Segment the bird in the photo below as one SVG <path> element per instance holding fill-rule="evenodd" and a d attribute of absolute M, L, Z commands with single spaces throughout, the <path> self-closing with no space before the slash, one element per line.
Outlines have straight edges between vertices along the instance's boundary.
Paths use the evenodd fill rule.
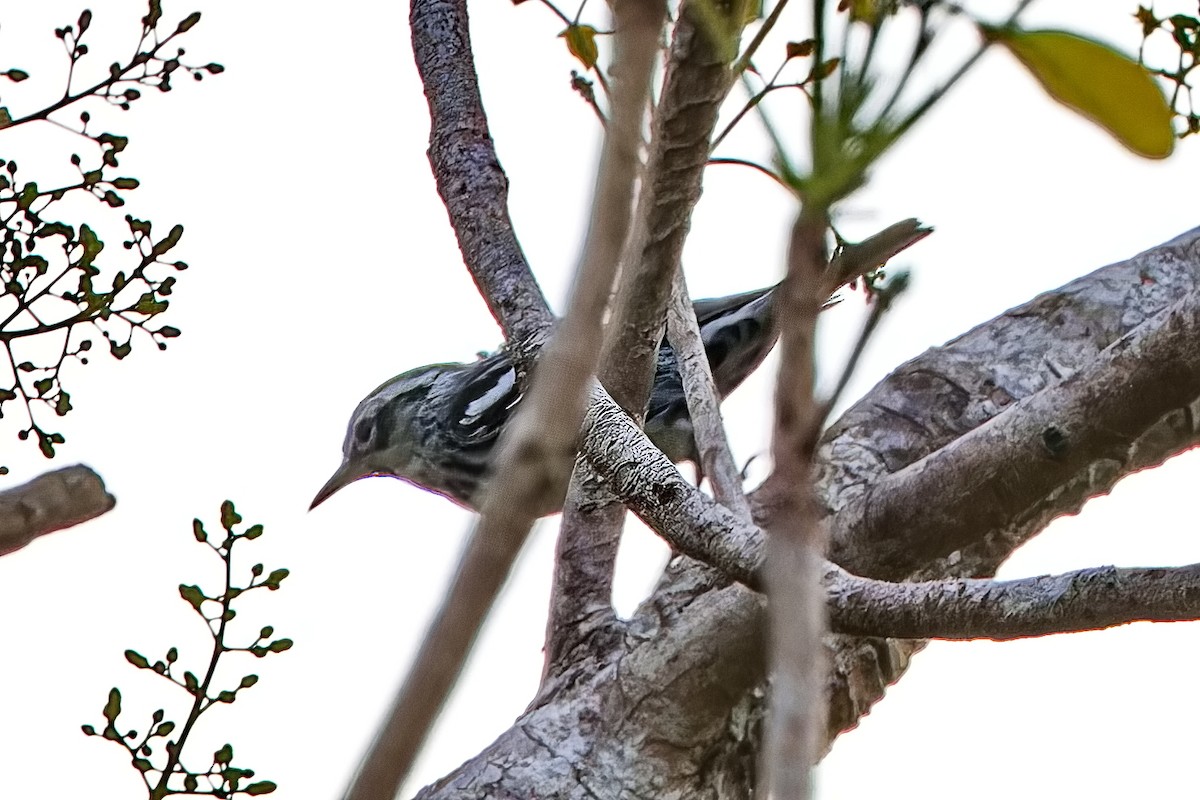
<path fill-rule="evenodd" d="M 366 396 L 351 414 L 344 439 L 342 464 L 314 497 L 310 511 L 352 482 L 371 476 L 396 477 L 478 512 L 499 436 L 523 399 L 525 387 L 509 354 L 503 349 L 469 363 L 435 363 L 409 370 L 385 382 Z M 779 338 L 772 305 L 774 286 L 734 295 L 694 301 L 694 308 L 718 395 L 722 400 L 759 366 Z M 651 441 L 674 462 L 699 461 L 675 353 L 665 340 L 659 349 L 644 429 Z"/>

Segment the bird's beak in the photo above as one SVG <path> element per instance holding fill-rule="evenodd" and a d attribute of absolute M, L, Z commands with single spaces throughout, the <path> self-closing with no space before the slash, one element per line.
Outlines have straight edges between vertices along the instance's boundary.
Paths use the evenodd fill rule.
<path fill-rule="evenodd" d="M 319 491 L 310 505 L 310 512 L 342 488 L 370 473 L 362 469 L 362 465 L 346 459 L 333 475 Z"/>

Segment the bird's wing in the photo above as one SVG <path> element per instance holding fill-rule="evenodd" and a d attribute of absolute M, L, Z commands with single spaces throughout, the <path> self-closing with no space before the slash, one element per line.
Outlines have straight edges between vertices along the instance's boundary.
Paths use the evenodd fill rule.
<path fill-rule="evenodd" d="M 501 351 L 472 365 L 461 374 L 461 383 L 454 393 L 448 420 L 450 424 L 448 432 L 458 445 L 467 447 L 494 442 L 523 396 L 524 387 L 518 379 L 516 369 L 505 353 Z"/>

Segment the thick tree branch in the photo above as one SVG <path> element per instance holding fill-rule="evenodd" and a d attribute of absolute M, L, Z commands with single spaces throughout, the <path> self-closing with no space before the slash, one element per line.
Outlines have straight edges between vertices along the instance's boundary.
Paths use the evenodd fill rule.
<path fill-rule="evenodd" d="M 1013 405 L 993 421 L 980 426 L 927 457 L 872 484 L 868 491 L 835 515 L 832 559 L 852 569 L 868 563 L 881 578 L 907 576 L 936 556 L 944 556 L 973 542 L 981 531 L 997 529 L 1099 459 L 1125 459 L 1138 437 L 1171 410 L 1186 406 L 1200 395 L 1200 295 L 1193 290 L 1173 305 L 1124 334 L 1098 355 L 1055 383 Z"/>
<path fill-rule="evenodd" d="M 522 349 L 540 341 L 554 320 L 518 243 L 508 211 L 508 182 L 496 156 L 478 87 L 464 0 L 412 0 L 410 22 L 415 57 L 429 106 L 431 127 L 428 156 L 438 188 L 460 246 L 466 266 L 506 336 L 507 341 Z"/>
<path fill-rule="evenodd" d="M 834 510 L 857 499 L 875 482 L 946 445 L 1026 398 L 1081 368 L 1109 344 L 1200 285 L 1200 232 L 1199 228 L 1134 257 L 1096 271 L 1010 311 L 901 366 L 860 400 L 826 433 L 818 457 L 818 493 L 827 507 Z M 1025 509 L 1018 509 L 992 529 L 977 531 L 973 543 L 925 565 L 912 577 L 935 578 L 991 575 L 1013 550 L 1042 530 L 1054 517 L 1077 512 L 1090 497 L 1107 493 L 1123 476 L 1154 466 L 1200 443 L 1200 404 L 1194 401 L 1173 410 L 1143 432 L 1125 451 L 1099 457 Z M 833 636 L 835 670 L 830 682 L 830 738 L 851 727 L 907 668 L 908 658 L 922 646 L 920 641 Z M 869 556 L 869 545 L 858 550 L 863 560 L 854 567 L 869 575 L 885 566 Z"/>
<path fill-rule="evenodd" d="M 116 499 L 106 491 L 101 477 L 87 466 L 76 465 L 46 473 L 22 485 L 0 492 L 0 556 L 19 550 L 40 536 L 70 527 L 102 515 L 114 507 Z"/>
<path fill-rule="evenodd" d="M 720 107 L 732 86 L 725 43 L 705 33 L 691 2 L 683 3 L 671 43 L 662 92 L 656 110 L 644 186 L 639 197 L 634 231 L 628 255 L 623 260 L 623 272 L 605 345 L 601 381 L 617 403 L 636 416 L 642 415 L 654 370 L 672 278 L 679 266 L 693 211 L 699 197 L 711 139 Z"/>
<path fill-rule="evenodd" d="M 699 659 L 688 674 L 700 682 L 719 677 L 728 693 L 745 692 L 740 699 L 722 693 L 717 683 L 709 683 L 709 701 L 684 705 L 676 716 L 669 706 L 655 706 L 661 718 L 643 728 L 613 726 L 601 710 L 615 708 L 609 691 L 628 654 L 614 651 L 607 662 L 588 661 L 510 732 L 426 796 L 468 796 L 486 772 L 489 786 L 516 794 L 550 791 L 555 771 L 535 768 L 534 764 L 568 763 L 557 796 L 585 798 L 620 787 L 644 789 L 676 769 L 695 775 L 722 775 L 734 784 L 690 783 L 696 797 L 714 798 L 743 791 L 757 743 L 759 696 L 748 689 L 763 680 L 761 645 L 744 635 L 764 625 L 761 597 L 736 585 L 689 595 L 687 605 L 654 599 L 634 619 L 628 649 L 652 648 L 659 661 L 647 660 L 647 681 L 657 689 L 672 684 L 673 654 L 688 653 Z M 1055 375 L 1078 370 L 1106 346 L 1200 285 L 1200 229 L 1130 261 L 1100 270 L 910 362 L 844 415 L 823 440 L 821 498 L 827 508 L 838 508 L 844 493 L 853 499 L 878 472 L 901 469 L 922 448 L 937 449 L 1056 380 Z M 763 534 L 689 487 L 626 417 L 607 404 L 595 402 L 587 418 L 585 455 L 611 474 L 617 494 L 629 496 L 652 525 L 666 531 L 692 530 L 686 541 L 671 541 L 753 584 Z M 1000 529 L 980 533 L 978 543 L 923 568 L 932 575 L 961 576 L 989 569 L 1055 512 L 1075 510 L 1086 496 L 1109 489 L 1121 475 L 1157 463 L 1198 441 L 1193 403 L 1150 426 L 1121 459 L 1096 462 Z M 829 686 L 829 739 L 854 722 L 905 669 L 918 640 L 830 636 L 834 669 Z M 1118 614 L 1122 593 L 1140 594 L 1135 581 L 1187 591 L 1187 568 L 1158 581 L 1156 571 L 1121 573 L 1115 582 L 1092 579 L 1075 608 L 1104 608 L 1107 591 Z M 998 598 L 1028 596 L 1027 582 L 966 583 L 993 603 L 992 631 L 1014 635 Z M 663 748 L 640 748 L 636 764 L 627 758 L 629 741 L 676 742 L 652 737 L 662 731 L 685 731 L 690 745 L 668 748 L 672 757 L 658 758 Z M 859 590 L 926 592 L 922 602 L 937 604 L 958 584 L 933 583 L 914 589 L 856 581 Z M 1168 592 L 1156 610 L 1127 609 L 1126 619 L 1167 618 L 1172 614 Z M 679 587 L 698 571 L 680 558 L 670 565 Z M 1123 620 L 1114 618 L 1058 620 L 1059 625 L 1109 625 Z M 907 628 L 903 632 L 961 636 L 964 631 Z M 891 620 L 898 626 L 921 605 L 913 601 Z M 1044 581 L 1083 585 L 1076 576 L 1067 576 Z M 735 664 L 743 671 L 735 682 L 725 670 Z M 894 412 L 877 417 L 881 403 Z M 1051 620 L 1058 605 L 1046 600 Z"/>
<path fill-rule="evenodd" d="M 613 124 L 608 127 L 600 162 L 591 222 L 574 282 L 567 315 L 540 355 L 538 373 L 517 413 L 502 435 L 479 518 L 438 612 L 382 728 L 347 792 L 349 800 L 382 800 L 394 796 L 459 673 L 467 655 L 537 516 L 560 505 L 577 451 L 578 433 L 598 361 L 603 319 L 628 226 L 640 139 L 640 120 L 662 7 L 647 3 L 639 26 L 626 28 L 644 52 L 633 60 L 643 65 L 618 84 Z M 415 0 L 411 14 L 414 50 L 431 108 L 431 162 L 468 266 L 509 337 L 523 337 L 521 344 L 534 348 L 548 324 L 549 314 L 515 242 L 507 212 L 505 181 L 497 163 L 480 102 L 467 31 L 466 5 L 435 0 Z M 525 295 L 514 304 L 512 294 Z"/>
<path fill-rule="evenodd" d="M 622 261 L 624 268 L 606 338 L 599 377 L 615 401 L 638 420 L 644 413 L 657 358 L 672 275 L 677 272 L 694 205 L 698 201 L 709 142 L 720 106 L 730 87 L 726 60 L 718 51 L 720 43 L 698 32 L 691 7 L 685 3 L 674 31 L 661 96 L 655 112 L 649 155 L 638 201 L 634 229 Z M 548 642 L 545 677 L 553 677 L 579 643 L 612 621 L 596 611 L 611 598 L 611 574 L 625 518 L 621 506 L 594 493 L 587 497 L 573 496 L 565 506 L 558 551 L 559 561 L 548 631 L 564 640 Z M 653 12 L 655 40 L 640 43 L 651 48 L 651 59 L 625 65 L 619 53 L 613 65 L 639 75 L 650 68 L 664 9 L 660 6 L 640 6 L 627 0 L 623 14 Z M 640 124 L 644 100 L 635 117 Z M 564 620 L 579 620 L 578 626 L 564 624 Z M 571 563 L 585 557 L 589 563 Z M 618 33 L 624 27 L 617 19 Z"/>

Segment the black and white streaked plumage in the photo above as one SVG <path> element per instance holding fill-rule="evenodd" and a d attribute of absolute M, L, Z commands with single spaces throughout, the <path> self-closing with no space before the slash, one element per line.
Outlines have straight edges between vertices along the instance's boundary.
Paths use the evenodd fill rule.
<path fill-rule="evenodd" d="M 400 478 L 475 510 L 500 433 L 524 394 L 514 366 L 503 350 L 473 363 L 432 364 L 404 372 L 373 391 L 355 408 L 343 443 L 343 463 L 316 496 L 311 507 L 315 507 L 343 487 L 363 477 L 385 475 Z M 778 337 L 772 319 L 772 287 L 732 296 L 694 301 L 694 307 L 719 396 L 726 397 L 763 361 Z M 658 353 L 657 368 L 649 400 L 645 428 L 648 437 L 673 461 L 695 460 L 696 449 L 674 351 L 664 342 Z"/>

